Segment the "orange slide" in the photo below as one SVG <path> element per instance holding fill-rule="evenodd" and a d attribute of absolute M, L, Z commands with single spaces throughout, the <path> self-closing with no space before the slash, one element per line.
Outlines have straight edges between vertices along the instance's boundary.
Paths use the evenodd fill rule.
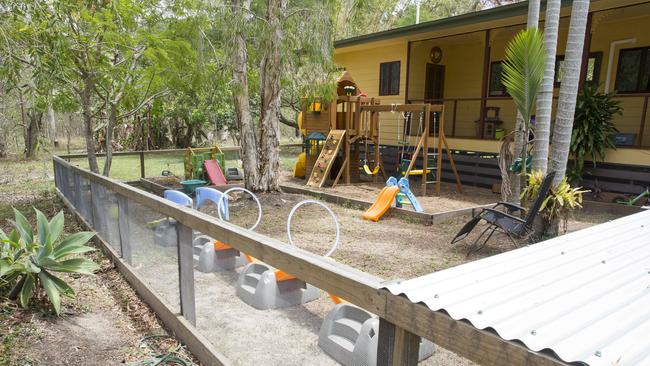
<path fill-rule="evenodd" d="M 388 211 L 395 199 L 395 198 L 399 191 L 399 186 L 389 186 L 382 189 L 378 197 L 371 207 L 363 214 L 363 218 L 367 220 L 376 221 Z"/>

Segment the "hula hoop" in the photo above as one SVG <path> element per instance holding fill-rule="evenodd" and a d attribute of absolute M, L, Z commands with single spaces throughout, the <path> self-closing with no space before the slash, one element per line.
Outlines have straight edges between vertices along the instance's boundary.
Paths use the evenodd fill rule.
<path fill-rule="evenodd" d="M 336 231 L 336 235 L 334 243 L 328 252 L 323 257 L 328 257 L 337 249 L 340 239 L 340 230 L 339 223 L 335 215 L 331 209 L 327 206 L 321 202 L 314 200 L 304 200 L 295 205 L 290 212 L 288 217 L 287 224 L 287 231 L 288 241 L 291 246 L 296 246 L 293 242 L 291 234 L 291 224 L 292 218 L 298 208 L 304 205 L 309 204 L 315 204 L 325 208 L 332 218 L 335 224 Z"/>
<path fill-rule="evenodd" d="M 261 204 L 259 200 L 254 193 L 244 188 L 238 187 L 232 187 L 234 188 L 227 189 L 221 196 L 217 205 L 217 210 L 219 219 L 223 221 L 223 218 L 221 213 L 223 205 L 224 199 L 229 192 L 236 191 L 242 191 L 248 194 L 253 198 L 257 205 L 258 209 L 258 214 L 257 219 L 254 225 L 248 229 L 252 231 L 258 226 L 261 221 L 262 213 L 262 209 Z"/>

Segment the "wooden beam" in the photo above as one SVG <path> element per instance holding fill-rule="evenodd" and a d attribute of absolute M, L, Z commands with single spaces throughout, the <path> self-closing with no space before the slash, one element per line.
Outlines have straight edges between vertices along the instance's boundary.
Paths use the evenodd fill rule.
<path fill-rule="evenodd" d="M 390 112 L 394 111 L 405 112 L 424 112 L 427 104 L 397 104 L 393 105 L 365 105 L 361 106 L 361 111 L 380 112 Z M 430 112 L 442 112 L 443 106 L 441 105 L 430 105 Z"/>
<path fill-rule="evenodd" d="M 179 276 L 180 308 L 183 315 L 192 325 L 196 326 L 195 292 L 194 283 L 193 237 L 192 228 L 182 224 L 177 224 L 177 252 Z"/>
<path fill-rule="evenodd" d="M 405 84 L 405 99 L 403 103 L 408 104 L 409 81 L 410 67 L 411 51 L 412 43 L 413 42 L 409 41 L 407 43 L 407 51 L 406 66 L 406 70 L 405 77 L 406 75 Z"/>
<path fill-rule="evenodd" d="M 490 40 L 491 30 L 487 29 L 485 32 L 485 40 L 483 60 L 482 86 L 481 93 L 480 113 L 479 120 L 479 138 L 482 139 L 483 138 L 485 123 L 487 102 L 488 90 L 489 86 L 488 79 L 490 64 L 490 51 L 491 47 L 490 44 Z"/>
<path fill-rule="evenodd" d="M 422 177 L 422 195 L 426 197 L 427 186 L 428 164 L 428 159 L 429 151 L 428 144 L 430 128 L 431 114 L 431 104 L 426 104 L 424 112 L 425 114 L 424 122 L 424 126 L 422 134 L 424 139 L 423 140 L 423 150 Z M 414 161 L 417 157 L 417 154 L 413 158 Z"/>
<path fill-rule="evenodd" d="M 144 178 L 146 176 L 145 163 L 144 152 L 142 151 L 141 150 L 139 154 L 140 164 L 140 178 Z"/>
<path fill-rule="evenodd" d="M 437 137 L 437 142 L 436 140 L 437 145 L 436 166 L 436 195 L 439 196 L 441 187 L 442 177 L 442 140 L 444 136 L 444 112 L 440 114 L 440 122 L 438 126 Z"/>
<path fill-rule="evenodd" d="M 646 118 L 648 106 L 648 101 L 649 97 L 647 94 L 644 98 L 643 107 L 642 111 L 640 124 L 639 129 L 637 146 L 640 147 L 642 146 L 644 133 L 646 122 Z"/>
<path fill-rule="evenodd" d="M 456 168 L 455 163 L 447 142 L 446 138 L 443 134 L 441 137 L 442 141 L 444 144 L 446 153 L 452 169 L 452 173 L 454 174 L 455 179 L 458 192 L 462 192 L 462 185 Z"/>
<path fill-rule="evenodd" d="M 121 256 L 128 264 L 132 265 L 131 233 L 130 226 L 129 214 L 128 201 L 124 196 L 118 194 L 117 198 L 118 202 L 118 227 L 120 239 L 120 246 Z"/>

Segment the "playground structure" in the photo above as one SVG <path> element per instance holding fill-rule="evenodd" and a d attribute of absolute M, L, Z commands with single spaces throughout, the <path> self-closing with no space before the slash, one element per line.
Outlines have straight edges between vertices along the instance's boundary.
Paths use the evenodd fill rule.
<path fill-rule="evenodd" d="M 401 104 L 381 105 L 379 99 L 362 96 L 351 96 L 345 87 L 356 89 L 356 85 L 347 71 L 339 80 L 336 99 L 328 103 L 319 102 L 305 103 L 301 116 L 301 122 L 306 138 L 305 177 L 308 177 L 307 186 L 322 187 L 331 179 L 333 188 L 341 181 L 346 184 L 359 182 L 361 171 L 375 178 L 380 172 L 385 180 L 389 179 L 382 163 L 380 148 L 380 113 L 401 113 L 398 117 L 405 124 L 413 121 L 413 117 L 417 115 L 419 120 L 415 149 L 406 162 L 406 169 L 400 172 L 402 177 L 407 178 L 412 175 L 421 175 L 422 195 L 426 194 L 428 184 L 436 184 L 436 194 L 439 194 L 442 174 L 442 152 L 445 151 L 456 181 L 457 189 L 461 191 L 461 183 L 444 132 L 444 109 L 443 105 L 419 104 Z M 430 152 L 429 138 L 434 139 L 433 153 Z M 431 130 L 430 125 L 433 112 L 437 114 Z M 403 143 L 408 144 L 409 138 L 405 133 Z M 364 159 L 360 159 L 362 145 L 364 148 Z M 421 159 L 420 168 L 416 167 L 417 159 Z M 371 144 L 373 148 L 372 154 L 368 149 Z M 432 174 L 434 180 L 428 180 Z"/>

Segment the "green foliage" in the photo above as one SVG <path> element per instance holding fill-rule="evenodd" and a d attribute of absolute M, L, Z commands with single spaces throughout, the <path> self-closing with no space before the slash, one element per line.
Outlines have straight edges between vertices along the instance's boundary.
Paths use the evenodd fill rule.
<path fill-rule="evenodd" d="M 95 249 L 85 245 L 95 234 L 91 232 L 79 232 L 60 239 L 64 226 L 64 218 L 62 210 L 49 221 L 44 214 L 35 208 L 37 224 L 35 233 L 30 224 L 23 214 L 14 208 L 15 219 L 12 223 L 14 227 L 9 236 L 0 229 L 0 291 L 10 289 L 9 298 L 17 298 L 22 307 L 27 307 L 35 292 L 44 290 L 56 313 L 60 314 L 61 295 L 74 298 L 75 292 L 65 281 L 53 274 L 57 272 L 68 273 L 91 274 L 99 268 L 97 264 L 88 259 L 77 256 Z"/>
<path fill-rule="evenodd" d="M 556 219 L 561 219 L 565 221 L 568 219 L 568 214 L 571 210 L 582 208 L 583 194 L 590 191 L 584 190 L 580 187 L 572 187 L 568 182 L 566 176 L 558 186 L 551 188 L 549 193 L 543 202 L 540 208 L 540 212 L 543 217 L 548 223 Z M 540 187 L 544 179 L 544 175 L 540 169 L 527 174 L 528 183 L 521 193 L 521 198 L 531 200 L 536 198 Z"/>
<path fill-rule="evenodd" d="M 591 158 L 595 168 L 597 160 L 604 162 L 607 148 L 616 149 L 612 134 L 618 132 L 613 123 L 613 117 L 617 114 L 622 114 L 622 108 L 619 101 L 614 100 L 615 93 L 599 93 L 597 85 L 584 87 L 578 95 L 571 140 L 570 151 L 574 159 L 575 163 L 569 173 L 572 182 L 580 182 L 583 177 L 585 158 Z"/>
<path fill-rule="evenodd" d="M 520 31 L 510 42 L 506 48 L 506 54 L 505 61 L 503 65 L 503 83 L 507 90 L 509 95 L 512 97 L 517 109 L 524 118 L 527 125 L 535 107 L 536 95 L 541 85 L 544 74 L 544 65 L 545 55 L 542 34 L 534 27 L 529 29 Z"/>

